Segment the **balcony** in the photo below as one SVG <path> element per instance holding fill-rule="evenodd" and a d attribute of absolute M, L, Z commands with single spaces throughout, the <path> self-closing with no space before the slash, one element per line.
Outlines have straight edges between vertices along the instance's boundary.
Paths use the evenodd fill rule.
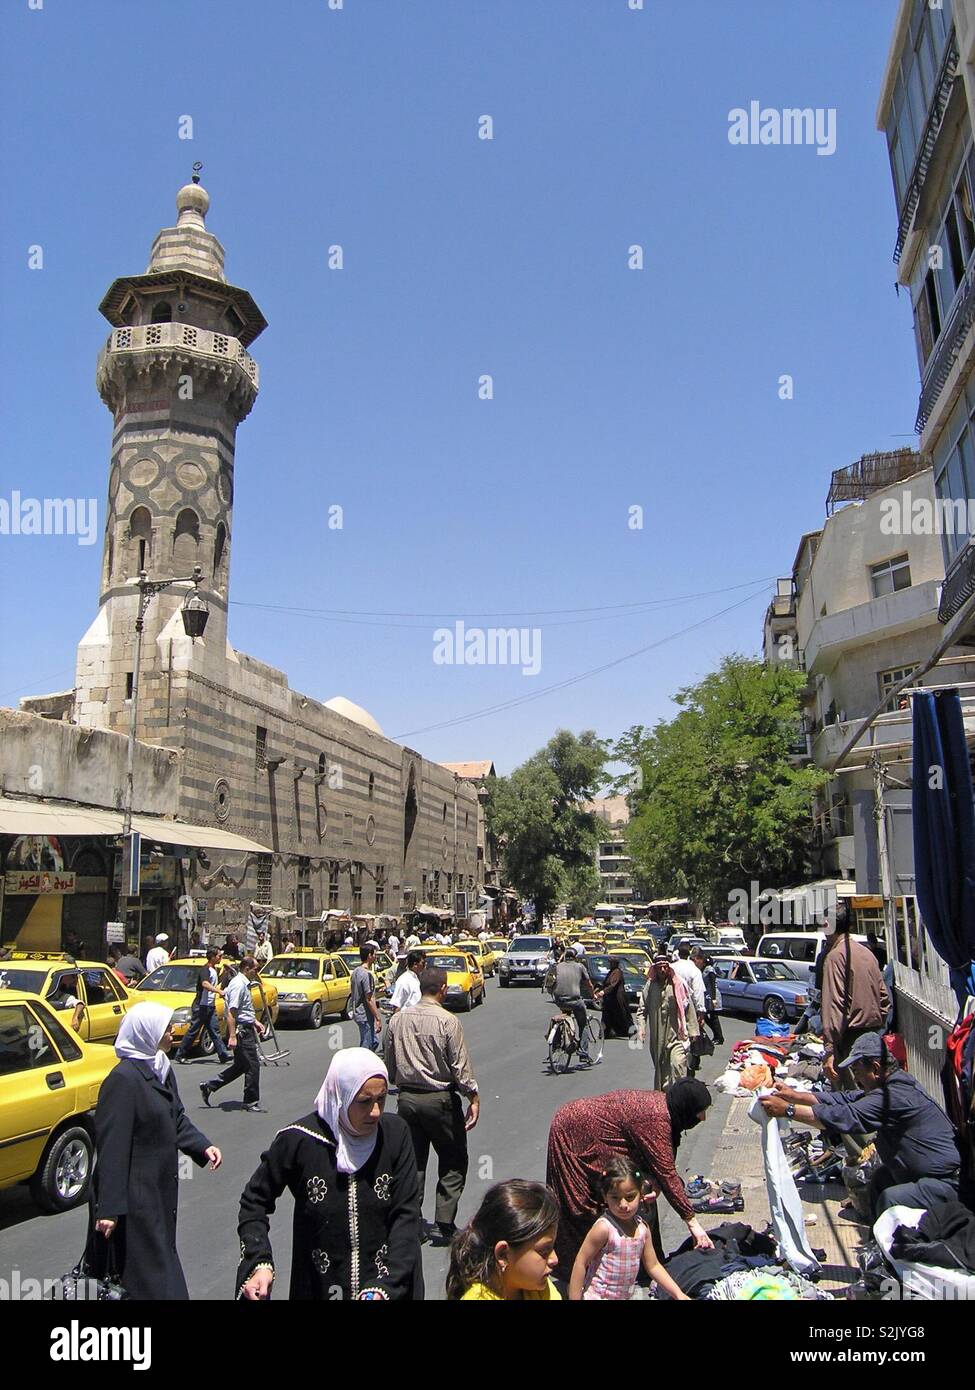
<path fill-rule="evenodd" d="M 942 330 L 937 347 L 930 358 L 924 373 L 915 426 L 915 432 L 922 433 L 949 378 L 975 320 L 975 262 L 972 262 L 964 277 Z"/>
<path fill-rule="evenodd" d="M 912 171 L 906 187 L 893 258 L 895 265 L 899 262 L 921 195 L 937 140 L 944 121 L 945 113 L 958 70 L 959 56 L 956 36 L 953 30 L 946 44 L 944 56 Z"/>
<path fill-rule="evenodd" d="M 818 619 L 814 624 L 805 647 L 806 670 L 810 673 L 830 670 L 843 651 L 921 628 L 937 620 L 941 580 L 930 580 L 921 584 L 879 597 Z"/>
<path fill-rule="evenodd" d="M 864 753 L 898 744 L 913 744 L 913 712 L 908 708 L 879 716 L 848 753 L 847 759 L 859 764 L 864 761 Z M 821 768 L 838 756 L 868 711 L 864 711 L 863 715 L 825 726 L 816 737 L 813 746 L 813 760 Z M 961 703 L 966 731 L 970 736 L 975 735 L 975 696 L 961 692 Z M 833 826 L 834 838 L 844 837 L 851 827 L 843 825 Z M 951 681 L 941 681 L 945 688 L 951 688 Z M 927 678 L 933 686 L 932 676 L 937 675 L 937 669 Z"/>
<path fill-rule="evenodd" d="M 113 330 L 99 359 L 99 368 L 105 355 L 161 349 L 187 349 L 195 354 L 221 361 L 237 363 L 249 378 L 255 389 L 259 388 L 259 371 L 257 363 L 237 338 L 185 324 L 172 322 L 117 328 Z"/>
<path fill-rule="evenodd" d="M 945 625 L 975 592 L 975 544 L 970 540 L 952 562 L 943 585 L 940 605 L 938 615 L 939 622 Z M 965 635 L 959 637 L 959 645 L 975 645 L 975 632 L 969 630 Z"/>

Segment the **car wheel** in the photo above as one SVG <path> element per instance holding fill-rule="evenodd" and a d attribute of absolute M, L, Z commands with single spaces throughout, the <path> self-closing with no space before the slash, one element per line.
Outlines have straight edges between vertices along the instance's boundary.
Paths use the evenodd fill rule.
<path fill-rule="evenodd" d="M 471 990 L 465 994 L 462 1008 L 464 1012 L 468 1012 L 472 1010 L 473 1006 L 473 991 Z"/>
<path fill-rule="evenodd" d="M 482 989 L 480 1001 L 482 1006 L 486 1001 L 487 993 L 486 982 Z"/>
<path fill-rule="evenodd" d="M 777 1024 L 785 1021 L 786 1017 L 786 1007 L 784 1002 L 779 996 L 767 996 L 763 1003 L 763 1014 Z"/>
<path fill-rule="evenodd" d="M 499 984 L 501 988 L 505 988 L 509 987 L 510 983 L 508 979 L 503 976 L 499 977 Z"/>
<path fill-rule="evenodd" d="M 207 1057 L 212 1056 L 215 1050 L 215 1045 L 209 1029 L 203 1029 L 202 1034 L 198 1041 L 197 1046 L 198 1050 L 202 1056 Z"/>
<path fill-rule="evenodd" d="M 350 1014 L 350 1001 L 348 998 L 339 1015 L 341 1021 L 348 1021 Z"/>
<path fill-rule="evenodd" d="M 320 1029 L 323 1018 L 323 1011 L 321 1001 L 315 1001 L 311 1008 L 309 1016 L 309 1024 L 312 1029 Z"/>
<path fill-rule="evenodd" d="M 91 1134 L 82 1126 L 74 1126 L 61 1131 L 50 1144 L 30 1185 L 31 1193 L 38 1206 L 49 1212 L 63 1212 L 79 1205 L 87 1198 L 92 1173 L 94 1146 Z"/>

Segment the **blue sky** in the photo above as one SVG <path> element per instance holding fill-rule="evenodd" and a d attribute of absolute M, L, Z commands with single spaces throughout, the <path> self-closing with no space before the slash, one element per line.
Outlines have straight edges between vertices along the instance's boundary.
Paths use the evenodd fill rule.
<path fill-rule="evenodd" d="M 349 0 L 336 12 L 323 0 L 45 1 L 41 11 L 10 0 L 0 18 L 3 211 L 0 218 L 0 406 L 5 424 L 2 496 L 97 497 L 100 541 L 85 548 L 69 537 L 0 536 L 0 583 L 6 636 L 0 656 L 0 703 L 72 685 L 75 646 L 96 612 L 111 419 L 93 387 L 96 356 L 108 330 L 96 307 L 114 277 L 144 271 L 155 232 L 175 222 L 174 194 L 199 158 L 230 281 L 250 289 L 270 324 L 252 350 L 262 366 L 261 397 L 238 432 L 231 582 L 231 641 L 287 672 L 294 687 L 322 699 L 341 693 L 370 709 L 385 730 L 438 760 L 492 757 L 507 772 L 562 726 L 609 734 L 671 714 L 670 696 L 736 650 L 757 651 L 772 576 L 789 573 L 800 534 L 821 525 L 830 472 L 869 451 L 916 442 L 917 370 L 906 295 L 894 296 L 895 213 L 884 139 L 873 123 L 897 0 L 702 0 L 630 10 L 626 0 Z M 468 626 L 540 627 L 542 670 L 434 664 L 433 630 L 462 616 Z M 772 107 L 836 108 L 837 150 L 729 144 L 728 112 L 755 100 Z M 653 650 L 569 687 L 466 723 L 414 733 L 557 684 L 653 644 Z M 646 269 L 627 269 L 627 249 L 642 244 Z M 343 246 L 345 269 L 327 269 L 329 245 Z M 328 529 L 328 506 L 344 507 L 344 529 Z M 29 271 L 27 247 L 40 244 L 45 268 Z M 794 376 L 794 400 L 778 399 L 781 374 Z M 478 378 L 493 376 L 494 400 L 478 400 Z M 478 118 L 493 117 L 494 140 L 477 139 Z M 193 116 L 193 141 L 178 139 L 180 116 Z M 332 610 L 327 617 L 273 611 L 275 607 Z M 630 507 L 644 507 L 643 530 L 629 528 Z"/>

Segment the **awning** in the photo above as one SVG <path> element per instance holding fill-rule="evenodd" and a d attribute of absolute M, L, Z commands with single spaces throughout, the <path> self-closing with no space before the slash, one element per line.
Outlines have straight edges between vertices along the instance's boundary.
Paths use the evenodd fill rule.
<path fill-rule="evenodd" d="M 124 818 L 120 811 L 0 797 L 0 834 L 59 836 L 89 836 L 116 837 L 122 834 Z M 144 838 L 163 844 L 251 853 L 270 854 L 269 848 L 245 837 L 226 830 L 201 826 L 142 815 L 132 815 L 132 828 L 140 832 Z"/>
<path fill-rule="evenodd" d="M 0 801 L 0 834 L 47 836 L 108 836 L 120 834 L 122 817 L 116 812 L 2 797 Z"/>
<path fill-rule="evenodd" d="M 272 853 L 271 849 L 257 842 L 236 833 L 216 828 L 198 826 L 183 822 L 160 820 L 148 816 L 132 815 L 132 828 L 139 831 L 145 838 L 164 844 L 209 849 L 263 854 L 268 855 Z"/>

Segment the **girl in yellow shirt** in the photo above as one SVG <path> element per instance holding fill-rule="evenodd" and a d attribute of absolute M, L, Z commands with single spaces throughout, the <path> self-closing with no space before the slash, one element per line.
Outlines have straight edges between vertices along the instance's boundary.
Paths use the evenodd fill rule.
<path fill-rule="evenodd" d="M 555 1244 L 559 1210 L 554 1194 L 543 1184 L 515 1179 L 497 1184 L 489 1190 L 471 1223 L 457 1234 L 452 1245 L 446 1285 L 447 1300 L 540 1300 L 553 1301 L 561 1298 L 549 1275 L 556 1265 Z"/>

